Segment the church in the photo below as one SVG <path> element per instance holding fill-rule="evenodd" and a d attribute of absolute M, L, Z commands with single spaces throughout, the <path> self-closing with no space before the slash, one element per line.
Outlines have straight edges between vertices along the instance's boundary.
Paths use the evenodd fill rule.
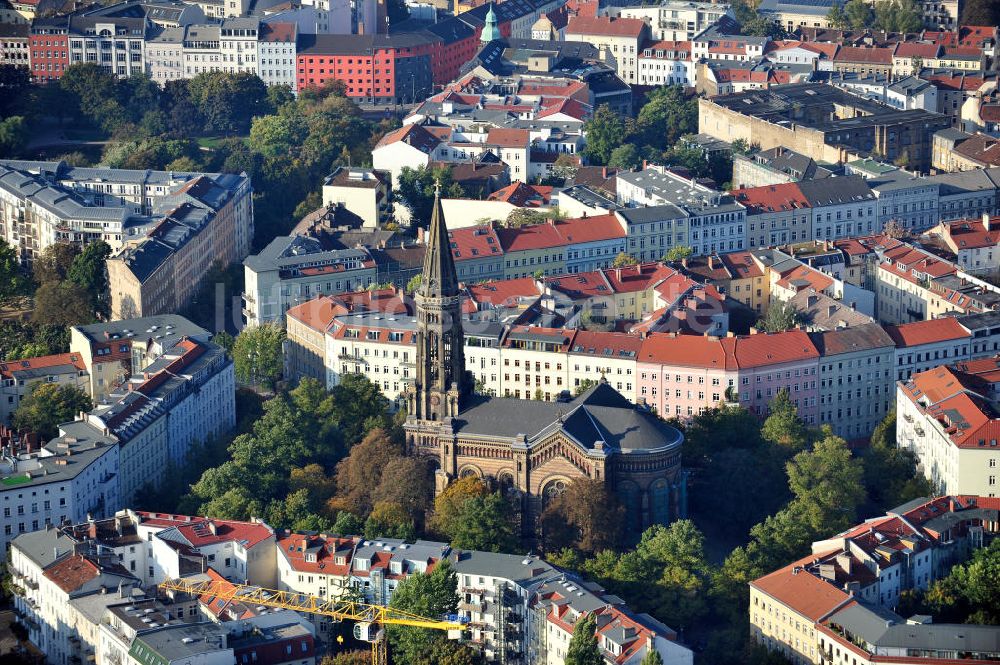
<path fill-rule="evenodd" d="M 629 531 L 635 533 L 655 523 L 666 523 L 686 515 L 686 474 L 681 466 L 682 434 L 645 408 L 633 404 L 602 379 L 596 386 L 572 400 L 550 402 L 474 395 L 472 376 L 466 371 L 460 289 L 440 200 L 436 198 L 430 223 L 421 283 L 415 294 L 416 322 L 416 376 L 407 393 L 406 443 L 409 454 L 426 457 L 435 470 L 437 493 L 457 478 L 475 474 L 519 500 L 522 535 L 531 536 L 546 501 L 562 492 L 573 479 L 585 477 L 604 481 L 626 506 Z"/>

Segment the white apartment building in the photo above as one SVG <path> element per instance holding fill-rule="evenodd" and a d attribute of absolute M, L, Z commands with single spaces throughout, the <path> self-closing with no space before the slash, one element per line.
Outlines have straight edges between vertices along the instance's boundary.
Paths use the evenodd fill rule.
<path fill-rule="evenodd" d="M 90 16 L 86 13 L 79 15 L 74 15 L 69 18 L 69 64 L 84 63 L 99 64 L 103 69 L 120 77 L 126 77 L 144 73 L 145 69 L 143 56 L 144 52 L 146 31 L 150 24 L 146 18 L 115 18 L 99 16 Z"/>
<path fill-rule="evenodd" d="M 257 42 L 257 73 L 267 86 L 286 85 L 294 92 L 297 88 L 296 65 L 296 43 L 298 32 L 297 24 L 291 22 L 268 21 L 259 24 L 259 38 Z"/>
<path fill-rule="evenodd" d="M 732 12 L 728 4 L 691 1 L 670 1 L 651 5 L 623 6 L 609 6 L 603 10 L 608 15 L 642 20 L 649 26 L 652 37 L 657 40 L 689 40 L 716 23 L 724 16 L 732 17 Z"/>
<path fill-rule="evenodd" d="M 89 377 L 86 365 L 78 354 L 67 353 L 25 359 L 0 363 L 0 423 L 7 424 L 23 399 L 40 384 L 55 384 L 59 386 L 74 386 L 89 393 Z"/>
<path fill-rule="evenodd" d="M 154 81 L 162 86 L 168 81 L 185 79 L 183 46 L 185 27 L 166 27 L 149 36 L 146 42 L 146 74 Z"/>
<path fill-rule="evenodd" d="M 11 541 L 20 534 L 36 531 L 67 520 L 82 521 L 89 514 L 98 516 L 110 514 L 120 506 L 117 474 L 119 467 L 119 449 L 114 439 L 101 433 L 89 431 L 71 422 L 61 428 L 61 436 L 34 453 L 5 449 L 0 461 L 0 509 L 2 516 L 0 538 L 0 560 L 6 559 Z"/>
<path fill-rule="evenodd" d="M 638 57 L 638 83 L 642 85 L 676 85 L 691 86 L 695 85 L 696 67 L 691 58 L 691 46 L 689 41 L 658 41 L 644 45 Z"/>
<path fill-rule="evenodd" d="M 997 361 L 994 357 L 941 366 L 916 374 L 897 384 L 897 411 L 896 434 L 898 445 L 914 452 L 919 461 L 919 469 L 939 493 L 996 497 L 1000 491 L 1000 447 L 997 436 L 997 424 L 1000 419 L 1000 411 L 997 407 L 998 384 L 989 374 L 995 370 Z"/>

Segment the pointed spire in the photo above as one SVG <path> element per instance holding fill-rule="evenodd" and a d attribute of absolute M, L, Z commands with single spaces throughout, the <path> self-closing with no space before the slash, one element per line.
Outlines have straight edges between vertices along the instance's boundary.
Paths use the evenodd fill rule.
<path fill-rule="evenodd" d="M 447 229 L 440 200 L 440 180 L 435 185 L 435 197 L 429 229 L 423 269 L 423 276 L 419 292 L 426 297 L 445 297 L 458 295 L 458 282 Z"/>

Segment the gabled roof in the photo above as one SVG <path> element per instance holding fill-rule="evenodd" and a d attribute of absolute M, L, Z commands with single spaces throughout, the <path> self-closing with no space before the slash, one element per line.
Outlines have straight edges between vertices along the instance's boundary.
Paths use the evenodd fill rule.
<path fill-rule="evenodd" d="M 970 333 L 954 318 L 949 317 L 942 318 L 897 325 L 884 325 L 885 331 L 894 341 L 898 348 L 904 348 L 972 337 Z"/>
<path fill-rule="evenodd" d="M 833 585 L 803 569 L 807 565 L 815 558 L 828 556 L 834 552 L 828 552 L 816 555 L 811 555 L 751 582 L 750 585 L 810 620 L 816 621 L 851 599 L 848 594 Z"/>
<path fill-rule="evenodd" d="M 400 142 L 405 143 L 429 155 L 443 141 L 437 137 L 421 125 L 414 123 L 388 133 L 379 140 L 375 147 L 376 149 Z"/>
<path fill-rule="evenodd" d="M 646 29 L 646 24 L 640 19 L 607 17 L 605 16 L 597 17 L 575 16 L 569 20 L 566 30 L 566 35 L 595 35 L 617 37 L 640 37 Z"/>

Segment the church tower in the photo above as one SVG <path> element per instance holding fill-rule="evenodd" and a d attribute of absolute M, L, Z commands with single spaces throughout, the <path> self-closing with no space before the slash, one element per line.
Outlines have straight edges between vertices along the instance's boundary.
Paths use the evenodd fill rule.
<path fill-rule="evenodd" d="M 407 394 L 408 416 L 419 421 L 440 421 L 458 415 L 462 400 L 472 387 L 465 366 L 464 347 L 459 286 L 439 194 L 437 190 L 428 235 L 421 283 L 415 294 L 417 324 L 416 347 L 416 377 Z"/>

